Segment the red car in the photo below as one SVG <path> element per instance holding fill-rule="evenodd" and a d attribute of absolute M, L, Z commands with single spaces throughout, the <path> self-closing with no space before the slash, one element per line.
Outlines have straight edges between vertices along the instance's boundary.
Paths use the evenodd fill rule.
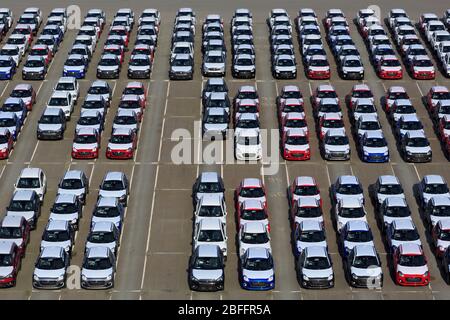
<path fill-rule="evenodd" d="M 268 218 L 268 213 L 267 208 L 264 203 L 259 200 L 255 199 L 247 199 L 240 203 L 239 208 L 237 212 L 237 229 L 239 230 L 246 222 L 255 221 L 262 222 L 266 226 L 268 231 L 270 232 L 270 224 Z"/>
<path fill-rule="evenodd" d="M 413 78 L 415 79 L 426 80 L 430 80 L 435 79 L 435 68 L 433 64 L 433 63 L 429 57 L 424 55 L 425 56 L 416 56 L 414 57 L 409 65 L 409 71 Z"/>
<path fill-rule="evenodd" d="M 36 103 L 36 93 L 34 89 L 31 84 L 19 84 L 14 87 L 14 88 L 10 95 L 12 97 L 17 98 L 21 98 L 24 102 L 29 112 L 32 110 L 32 106 Z"/>
<path fill-rule="evenodd" d="M 148 94 L 147 90 L 142 82 L 134 81 L 133 82 L 129 82 L 125 88 L 122 93 L 122 98 L 126 95 L 138 95 L 143 103 L 143 108 L 147 107 L 146 106 L 147 98 L 147 94 Z"/>
<path fill-rule="evenodd" d="M 154 57 L 154 48 L 148 45 L 142 44 L 138 44 L 137 46 L 136 44 L 131 54 L 132 55 L 141 54 L 148 55 L 151 62 L 153 65 Z"/>
<path fill-rule="evenodd" d="M 361 98 L 365 98 L 370 99 L 374 102 L 374 96 L 370 88 L 367 84 L 357 84 L 352 87 L 352 88 L 350 92 L 347 96 L 346 98 L 347 102 L 349 108 L 352 109 L 357 100 Z"/>
<path fill-rule="evenodd" d="M 42 56 L 48 66 L 53 57 L 51 50 L 49 49 L 47 45 L 43 45 L 42 44 L 38 45 L 34 45 L 31 49 L 29 53 L 29 56 Z"/>
<path fill-rule="evenodd" d="M 437 222 L 433 228 L 431 233 L 434 249 L 435 247 L 435 253 L 438 258 L 442 258 L 449 245 L 450 233 L 450 219 L 442 219 Z"/>
<path fill-rule="evenodd" d="M 443 86 L 434 86 L 432 87 L 431 87 L 427 94 L 426 99 L 426 105 L 428 110 L 432 115 L 434 112 L 434 110 L 436 106 L 440 100 L 450 100 L 450 93 L 447 87 Z"/>
<path fill-rule="evenodd" d="M 0 241 L 0 265 L 2 270 L 5 270 L 4 273 L 0 274 L 0 287 L 14 287 L 16 284 L 17 275 L 21 265 L 21 261 L 22 257 L 19 248 L 15 242 L 9 241 Z"/>
<path fill-rule="evenodd" d="M 129 41 L 129 32 L 125 26 L 113 26 L 110 30 L 108 35 L 116 35 L 121 36 L 124 41 L 124 46 L 127 47 L 128 47 Z"/>
<path fill-rule="evenodd" d="M 398 79 L 402 79 L 403 77 L 403 70 L 400 62 L 396 56 L 391 55 L 387 55 L 382 57 L 378 63 L 377 68 L 377 75 L 382 79 L 392 79 L 390 80 Z"/>
<path fill-rule="evenodd" d="M 116 55 L 119 59 L 120 63 L 123 63 L 124 61 L 124 51 L 122 46 L 118 45 L 110 44 L 111 45 L 107 45 L 104 47 L 103 54 L 105 54 L 107 53 Z"/>
<path fill-rule="evenodd" d="M 241 100 L 248 99 L 254 100 L 258 105 L 258 109 L 259 107 L 260 102 L 259 100 L 259 96 L 255 86 L 250 85 L 246 85 L 240 87 L 233 100 L 233 105 L 235 106 L 240 103 Z"/>
<path fill-rule="evenodd" d="M 450 132 L 450 116 L 448 115 L 446 115 L 440 119 L 438 126 L 438 130 L 441 141 L 445 143 L 446 142 L 449 140 Z"/>
<path fill-rule="evenodd" d="M 296 161 L 300 161 L 309 160 L 311 156 L 309 140 L 308 137 L 302 129 L 290 129 L 283 133 L 281 146 L 282 152 L 282 157 L 286 160 Z"/>
<path fill-rule="evenodd" d="M 339 104 L 339 98 L 337 93 L 335 89 L 332 85 L 328 84 L 322 84 L 317 87 L 311 97 L 311 103 L 314 109 L 320 102 L 322 98 L 331 98 L 335 99 Z"/>
<path fill-rule="evenodd" d="M 133 94 L 126 94 L 121 97 L 121 100 L 119 104 L 118 110 L 126 109 L 127 110 L 131 110 L 135 112 L 138 117 L 139 122 L 141 122 L 142 121 L 143 113 L 145 105 L 144 101 L 141 99 L 139 95 Z"/>
<path fill-rule="evenodd" d="M 238 118 L 240 114 L 245 113 L 253 113 L 257 115 L 259 118 L 259 111 L 260 113 L 259 104 L 255 99 L 239 99 L 239 101 L 235 106 L 233 110 L 233 122 L 235 122 L 236 118 Z"/>
<path fill-rule="evenodd" d="M 439 19 L 436 14 L 432 13 L 424 13 L 420 15 L 419 20 L 419 27 L 421 32 L 424 32 L 425 30 L 425 26 L 431 21 L 438 21 Z"/>
<path fill-rule="evenodd" d="M 94 159 L 98 158 L 99 154 L 100 144 L 100 136 L 97 130 L 88 127 L 84 128 L 78 130 L 75 134 L 72 149 L 72 158 L 77 159 Z"/>
<path fill-rule="evenodd" d="M 325 26 L 327 30 L 331 27 L 331 22 L 332 18 L 337 17 L 341 17 L 345 18 L 345 16 L 341 9 L 329 9 L 327 12 L 327 14 L 325 20 Z"/>
<path fill-rule="evenodd" d="M 18 251 L 21 257 L 25 256 L 25 251 L 30 239 L 30 226 L 27 221 L 23 216 L 5 216 L 0 223 L 0 241 L 4 241 L 13 242 L 18 246 Z"/>
<path fill-rule="evenodd" d="M 33 41 L 34 37 L 33 31 L 32 30 L 29 25 L 19 24 L 21 25 L 17 25 L 15 29 L 13 30 L 12 34 L 21 34 L 27 37 L 29 45 L 31 45 Z"/>
<path fill-rule="evenodd" d="M 313 177 L 307 176 L 299 176 L 294 179 L 292 183 L 288 189 L 288 194 L 289 206 L 292 208 L 295 202 L 301 197 L 314 198 L 322 207 L 322 200 L 319 187 L 316 181 Z"/>
<path fill-rule="evenodd" d="M 236 211 L 239 210 L 239 207 L 242 202 L 247 199 L 256 199 L 260 201 L 267 207 L 266 191 L 263 183 L 260 179 L 254 178 L 246 178 L 241 181 L 239 185 L 236 189 L 234 193 L 235 207 Z"/>
<path fill-rule="evenodd" d="M 119 128 L 115 129 L 110 138 L 106 152 L 106 157 L 109 159 L 131 159 L 134 157 L 134 153 L 137 146 L 137 135 L 135 131 L 131 129 Z"/>
<path fill-rule="evenodd" d="M 0 128 L 0 159 L 8 159 L 11 152 L 14 146 L 14 141 L 13 136 L 10 132 L 8 128 Z"/>
<path fill-rule="evenodd" d="M 329 129 L 334 129 L 345 128 L 344 123 L 342 117 L 339 113 L 326 113 L 320 118 L 318 128 L 320 141 L 324 138 L 326 134 Z"/>
<path fill-rule="evenodd" d="M 398 285 L 405 286 L 425 286 L 429 284 L 430 280 L 430 273 L 427 264 L 427 260 L 420 245 L 413 243 L 403 243 L 396 249 L 393 255 L 393 261 L 395 276 L 395 280 Z"/>
<path fill-rule="evenodd" d="M 282 119 L 281 126 L 281 130 L 282 134 L 288 130 L 291 129 L 299 129 L 303 130 L 306 136 L 309 137 L 309 132 L 307 122 L 304 113 L 292 112 L 290 112 L 285 115 Z"/>
<path fill-rule="evenodd" d="M 282 100 L 284 101 L 280 103 L 278 109 L 278 120 L 280 124 L 285 115 L 292 112 L 301 113 L 305 116 L 303 101 L 303 99 L 288 98 Z"/>
<path fill-rule="evenodd" d="M 331 74 L 330 70 L 330 66 L 326 56 L 322 55 L 316 55 L 312 56 L 307 60 L 305 65 L 306 69 L 307 77 L 310 79 L 321 80 L 330 79 Z"/>
<path fill-rule="evenodd" d="M 384 105 L 385 109 L 385 111 L 389 113 L 392 106 L 396 100 L 401 99 L 410 99 L 408 93 L 407 93 L 405 88 L 400 86 L 391 86 L 387 91 L 385 95 Z"/>

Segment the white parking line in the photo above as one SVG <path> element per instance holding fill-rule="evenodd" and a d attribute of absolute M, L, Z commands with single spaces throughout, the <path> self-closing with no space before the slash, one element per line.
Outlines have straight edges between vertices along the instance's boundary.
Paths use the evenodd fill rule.
<path fill-rule="evenodd" d="M 36 96 L 38 96 L 41 89 L 44 83 L 45 82 L 41 82 L 41 83 L 38 88 L 36 92 Z"/>
<path fill-rule="evenodd" d="M 6 90 L 8 87 L 10 83 L 10 81 L 8 81 L 5 86 L 0 95 L 2 98 L 3 96 L 6 91 Z"/>
<path fill-rule="evenodd" d="M 31 163 L 33 160 L 38 148 L 39 144 L 40 141 L 38 140 L 33 151 L 31 158 L 29 162 L 28 167 L 30 167 Z"/>

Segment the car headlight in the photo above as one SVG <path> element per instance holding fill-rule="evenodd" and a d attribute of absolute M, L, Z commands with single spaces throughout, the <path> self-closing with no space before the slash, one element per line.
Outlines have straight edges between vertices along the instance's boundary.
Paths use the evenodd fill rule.
<path fill-rule="evenodd" d="M 438 246 L 438 250 L 442 252 L 446 250 L 446 248 L 440 245 Z"/>
<path fill-rule="evenodd" d="M 412 155 L 412 152 L 408 151 L 407 152 L 406 151 L 407 155 Z"/>
<path fill-rule="evenodd" d="M 308 281 L 309 279 L 304 273 L 303 276 L 303 280 Z"/>
<path fill-rule="evenodd" d="M 338 223 L 338 227 L 340 230 L 343 226 L 343 223 L 339 221 Z"/>
<path fill-rule="evenodd" d="M 327 277 L 327 280 L 333 280 L 334 276 L 335 275 L 331 274 Z"/>
<path fill-rule="evenodd" d="M 364 151 L 364 155 L 367 156 L 369 156 L 369 153 L 366 151 Z"/>
<path fill-rule="evenodd" d="M 71 220 L 70 223 L 72 224 L 76 224 L 77 222 L 77 218 L 75 218 Z"/>
<path fill-rule="evenodd" d="M 106 281 L 110 281 L 112 278 L 112 274 L 111 274 L 106 277 Z"/>
<path fill-rule="evenodd" d="M 248 282 L 249 280 L 249 278 L 248 277 L 244 275 L 243 278 L 244 281 Z"/>
<path fill-rule="evenodd" d="M 198 279 L 192 275 L 191 277 L 191 281 L 198 281 Z"/>
<path fill-rule="evenodd" d="M 60 275 L 57 279 L 57 281 L 63 281 L 64 279 L 64 275 Z"/>
<path fill-rule="evenodd" d="M 427 153 L 427 155 L 431 155 L 432 153 L 432 151 L 430 149 Z"/>
<path fill-rule="evenodd" d="M 403 273 L 400 271 L 398 271 L 398 276 L 403 277 Z"/>
<path fill-rule="evenodd" d="M 219 277 L 215 280 L 219 282 L 224 280 L 224 276 L 223 275 Z"/>
<path fill-rule="evenodd" d="M 274 276 L 273 275 L 271 276 L 266 280 L 270 282 L 274 280 Z"/>
<path fill-rule="evenodd" d="M 358 276 L 356 274 L 352 273 L 352 278 L 354 279 L 358 279 Z"/>
<path fill-rule="evenodd" d="M 35 281 L 39 281 L 39 277 L 38 276 L 34 274 L 33 277 L 33 278 Z"/>

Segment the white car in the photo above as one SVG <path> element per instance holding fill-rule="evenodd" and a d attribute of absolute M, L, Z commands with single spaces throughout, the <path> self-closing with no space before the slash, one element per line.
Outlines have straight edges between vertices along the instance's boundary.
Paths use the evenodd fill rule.
<path fill-rule="evenodd" d="M 418 192 L 420 201 L 423 208 L 425 208 L 429 200 L 433 197 L 439 196 L 450 197 L 450 194 L 448 186 L 445 180 L 442 176 L 433 174 L 431 175 L 425 175 L 418 186 Z"/>
<path fill-rule="evenodd" d="M 355 124 L 355 131 L 357 135 L 358 139 L 359 139 L 367 132 L 374 132 L 381 131 L 382 127 L 377 116 L 372 114 L 368 115 L 363 114 L 359 117 Z"/>
<path fill-rule="evenodd" d="M 67 120 L 70 120 L 72 114 L 74 110 L 74 100 L 69 92 L 62 92 L 56 91 L 54 92 L 53 92 L 50 98 L 47 103 L 47 108 L 57 108 L 61 109 L 64 113 Z"/>
<path fill-rule="evenodd" d="M 23 55 L 21 50 L 17 45 L 13 45 L 5 44 L 0 50 L 0 56 L 11 56 L 16 64 L 16 68 L 18 66 L 22 59 Z"/>
<path fill-rule="evenodd" d="M 377 206 L 379 206 L 383 203 L 385 199 L 390 198 L 398 198 L 406 200 L 403 188 L 399 180 L 396 176 L 390 175 L 383 175 L 378 177 L 377 181 L 374 186 L 374 191 L 377 203 Z"/>
<path fill-rule="evenodd" d="M 203 244 L 218 245 L 222 251 L 225 258 L 227 257 L 227 244 L 226 225 L 222 223 L 220 219 L 216 218 L 217 219 L 205 219 L 200 221 L 199 223 L 195 224 L 193 242 L 193 251 L 198 245 Z"/>
<path fill-rule="evenodd" d="M 95 43 L 90 35 L 79 35 L 75 38 L 74 43 L 74 45 L 79 43 L 87 46 L 91 53 L 91 57 L 96 48 Z"/>
<path fill-rule="evenodd" d="M 262 159 L 262 143 L 260 133 L 256 128 L 252 130 L 246 130 L 235 134 L 235 155 L 236 159 L 241 160 L 245 160 L 256 161 Z"/>
<path fill-rule="evenodd" d="M 123 128 L 130 129 L 136 132 L 139 130 L 139 121 L 138 116 L 134 110 L 122 109 L 123 110 L 118 110 L 114 118 L 113 123 L 112 130 L 114 131 L 116 129 Z"/>
<path fill-rule="evenodd" d="M 367 214 L 365 209 L 363 203 L 356 198 L 348 198 L 348 197 L 340 200 L 337 205 L 335 211 L 334 209 L 337 231 L 340 233 L 347 222 L 351 221 L 363 221 L 367 222 L 367 217 L 366 219 Z"/>
<path fill-rule="evenodd" d="M 323 139 L 323 144 L 322 149 L 325 160 L 349 160 L 351 156 L 351 152 L 349 140 L 344 128 L 340 129 L 328 129 Z"/>
<path fill-rule="evenodd" d="M 33 273 L 33 281 L 32 283 L 34 288 L 56 289 L 63 288 L 66 283 L 66 274 L 70 259 L 68 253 L 64 251 L 64 249 L 60 247 L 45 247 L 40 253 L 37 259 Z"/>
<path fill-rule="evenodd" d="M 69 93 L 73 100 L 76 105 L 80 93 L 79 84 L 76 78 L 74 77 L 61 77 L 58 81 L 54 87 L 53 92 L 56 92 Z"/>
<path fill-rule="evenodd" d="M 222 224 L 226 224 L 227 211 L 225 201 L 223 195 L 218 193 L 213 193 L 209 194 L 205 194 L 198 202 L 194 212 L 195 220 L 194 224 L 197 224 L 204 220 L 214 220 L 219 219 Z"/>
<path fill-rule="evenodd" d="M 387 242 L 392 254 L 400 246 L 406 244 L 414 244 L 419 246 L 423 246 L 422 245 L 418 231 L 412 219 L 404 219 L 400 220 L 394 220 L 388 227 L 386 231 Z"/>
<path fill-rule="evenodd" d="M 43 170 L 39 168 L 23 168 L 14 186 L 14 191 L 23 190 L 35 190 L 39 197 L 42 203 L 45 194 L 47 190 L 47 179 L 45 174 Z"/>
<path fill-rule="evenodd" d="M 344 232 L 343 230 L 342 235 L 343 254 L 346 255 L 350 254 L 354 247 L 358 245 L 365 245 L 372 246 L 374 245 L 372 232 L 367 222 L 359 220 L 351 220 L 346 223 L 344 227 Z"/>
<path fill-rule="evenodd" d="M 393 29 L 395 20 L 397 18 L 402 18 L 400 17 L 408 18 L 408 16 L 405 10 L 400 8 L 394 8 L 389 11 L 388 19 L 390 28 Z"/>
<path fill-rule="evenodd" d="M 296 252 L 300 254 L 307 248 L 311 247 L 316 246 L 327 248 L 326 236 L 322 225 L 317 221 L 311 220 L 307 220 L 301 222 L 297 225 L 294 233 L 294 237 Z"/>
<path fill-rule="evenodd" d="M 358 287 L 375 288 L 373 287 L 381 288 L 383 281 L 383 273 L 379 256 L 374 246 L 362 245 L 356 245 L 347 257 L 345 261 L 346 272 L 350 283 L 353 286 Z"/>
<path fill-rule="evenodd" d="M 11 34 L 6 41 L 6 44 L 9 45 L 18 46 L 20 50 L 22 58 L 25 54 L 25 52 L 27 52 L 29 48 L 29 43 L 27 39 L 24 35 L 20 34 Z"/>
<path fill-rule="evenodd" d="M 385 232 L 389 226 L 391 224 L 395 221 L 404 220 L 412 220 L 411 212 L 407 203 L 406 199 L 398 197 L 387 197 L 380 206 L 378 211 L 377 210 L 382 232 Z"/>
<path fill-rule="evenodd" d="M 239 229 L 244 225 L 249 222 L 256 221 L 263 223 L 266 228 L 270 231 L 270 226 L 268 218 L 267 209 L 262 201 L 255 199 L 247 199 L 241 202 L 238 210 L 239 216 L 238 218 L 239 222 Z"/>
<path fill-rule="evenodd" d="M 78 230 L 79 220 L 81 217 L 81 203 L 76 195 L 65 193 L 57 195 L 57 196 L 53 205 L 50 212 L 49 220 L 61 220 L 68 221 L 75 230 Z"/>
<path fill-rule="evenodd" d="M 317 200 L 317 197 L 307 196 L 297 196 L 297 200 L 294 200 L 291 211 L 292 218 L 291 219 L 294 226 L 303 222 L 308 221 L 314 221 L 321 225 L 320 226 L 324 227 L 324 223 L 323 214 L 320 202 L 320 194 L 319 196 L 319 200 Z"/>
<path fill-rule="evenodd" d="M 356 203 L 360 203 L 364 204 L 364 196 L 362 186 L 359 180 L 356 176 L 347 175 L 343 175 L 338 177 L 335 183 L 331 186 L 332 190 L 332 199 L 334 204 L 337 205 L 341 201 L 345 199 L 352 199 L 356 200 Z"/>
<path fill-rule="evenodd" d="M 447 31 L 437 31 L 435 32 L 434 32 L 431 38 L 430 45 L 433 49 L 436 52 L 439 47 L 439 44 L 442 42 L 446 41 L 450 41 L 450 33 Z"/>
<path fill-rule="evenodd" d="M 241 227 L 238 235 L 239 247 L 239 256 L 242 257 L 249 248 L 259 247 L 267 249 L 271 253 L 271 245 L 269 232 L 266 226 L 262 222 L 256 221 L 251 221 L 253 222 L 248 222 Z"/>
<path fill-rule="evenodd" d="M 356 122 L 362 115 L 369 116 L 373 116 L 377 117 L 377 110 L 374 103 L 373 99 L 365 98 L 359 98 L 354 105 L 353 110 L 352 108 L 353 120 Z"/>
<path fill-rule="evenodd" d="M 116 269 L 116 259 L 114 253 L 107 247 L 102 247 L 98 246 L 89 249 L 85 254 L 83 261 L 81 273 L 81 287 L 86 289 L 109 288 L 114 287 L 114 277 Z"/>
<path fill-rule="evenodd" d="M 40 245 L 40 251 L 47 247 L 54 247 L 54 246 L 63 248 L 66 252 L 71 253 L 72 248 L 73 244 L 73 236 L 72 238 L 73 231 L 68 221 L 58 220 L 49 220 L 44 231 Z"/>

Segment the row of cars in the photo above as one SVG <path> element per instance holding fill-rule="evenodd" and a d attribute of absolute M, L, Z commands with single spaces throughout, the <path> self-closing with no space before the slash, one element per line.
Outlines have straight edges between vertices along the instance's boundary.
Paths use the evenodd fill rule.
<path fill-rule="evenodd" d="M 194 209 L 194 220 L 193 251 L 189 265 L 189 283 L 191 290 L 206 291 L 224 290 L 224 262 L 227 256 L 227 243 L 226 226 L 227 210 L 225 204 L 225 190 L 223 180 L 217 172 L 202 172 L 194 184 L 192 190 L 192 194 Z M 239 185 L 234 194 L 236 218 L 239 262 L 239 280 L 242 288 L 248 290 L 270 290 L 275 288 L 275 281 L 274 264 L 270 240 L 270 227 L 266 194 L 263 184 L 259 179 L 248 178 L 243 180 Z"/>
<path fill-rule="evenodd" d="M 42 236 L 39 254 L 37 258 L 32 278 L 33 287 L 39 289 L 56 289 L 63 288 L 66 284 L 67 273 L 75 240 L 75 233 L 78 228 L 84 206 L 89 190 L 89 181 L 83 171 L 75 170 L 69 170 L 64 175 L 59 184 L 56 198 L 51 208 L 49 219 Z M 103 179 L 99 188 L 98 199 L 93 210 L 89 233 L 85 243 L 85 253 L 81 273 L 81 288 L 111 288 L 114 284 L 114 277 L 116 265 L 116 256 L 119 244 L 125 209 L 129 193 L 129 184 L 126 175 L 121 172 L 108 172 Z M 40 168 L 25 168 L 21 172 L 15 185 L 15 190 L 8 206 L 6 215 L 0 222 L 0 247 L 2 272 L 0 276 L 0 286 L 5 287 L 15 286 L 21 262 L 21 258 L 25 255 L 26 247 L 30 239 L 30 230 L 35 229 L 38 219 L 41 214 L 41 207 L 47 188 L 47 179 L 45 174 Z"/>

